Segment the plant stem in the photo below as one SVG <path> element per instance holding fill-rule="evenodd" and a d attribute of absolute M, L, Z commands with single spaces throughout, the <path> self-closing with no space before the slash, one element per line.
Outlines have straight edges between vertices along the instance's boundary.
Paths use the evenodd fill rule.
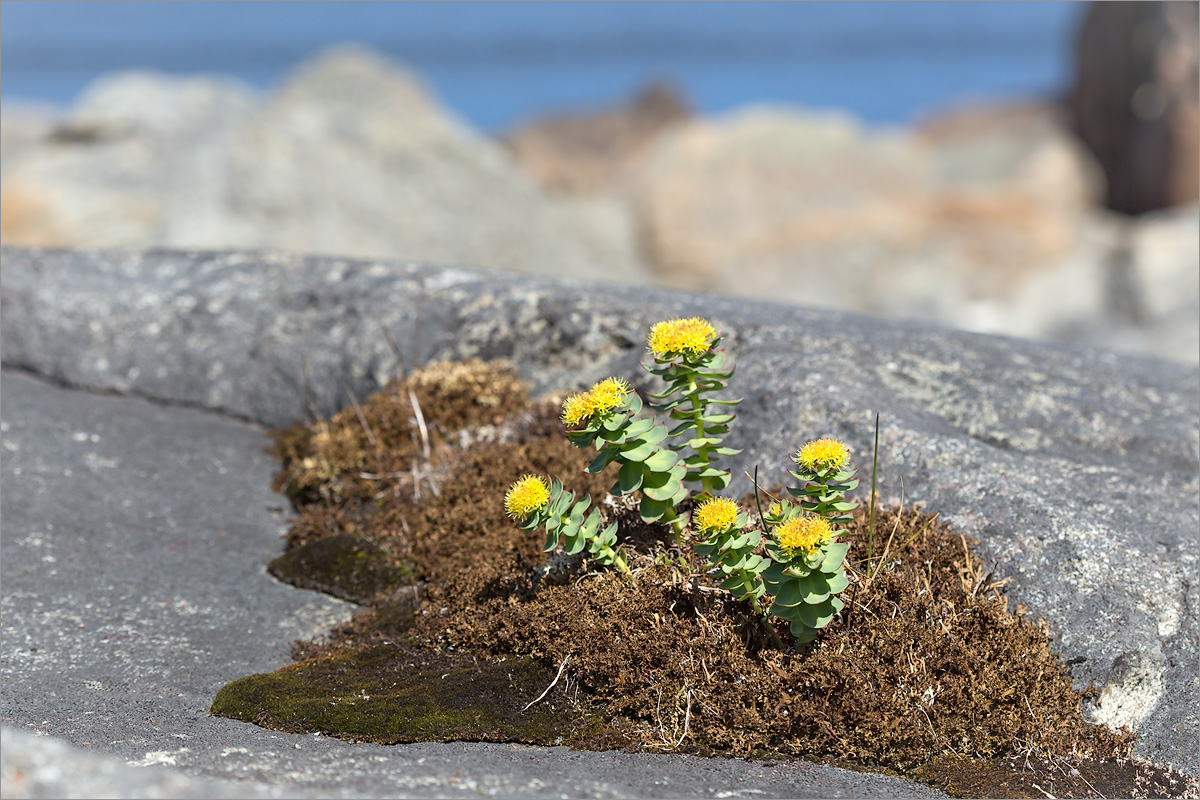
<path fill-rule="evenodd" d="M 763 513 L 759 496 L 759 487 L 757 479 L 757 473 L 758 467 L 756 464 L 752 480 L 754 492 L 755 503 L 758 511 L 760 520 L 765 532 L 769 534 L 771 531 L 771 527 L 767 522 Z"/>
<path fill-rule="evenodd" d="M 705 432 L 703 420 L 704 404 L 701 400 L 695 378 L 694 371 L 689 377 L 689 382 L 687 394 L 692 404 L 694 422 L 695 438 L 705 438 Z M 712 497 L 710 477 L 701 477 L 701 495 Z M 704 468 L 708 467 L 709 461 L 707 455 L 708 444 L 706 444 L 696 449 Z"/>
<path fill-rule="evenodd" d="M 777 633 L 768 621 L 766 614 L 757 597 L 750 597 L 751 604 L 758 617 L 763 628 L 769 635 L 776 648 L 780 650 L 784 650 L 784 646 L 780 638 Z"/>
<path fill-rule="evenodd" d="M 662 521 L 670 524 L 672 532 L 672 539 L 675 544 L 683 546 L 683 536 L 686 526 L 686 522 L 684 518 L 678 514 L 674 507 L 671 507 L 666 514 L 662 517 Z"/>
<path fill-rule="evenodd" d="M 610 551 L 613 552 L 613 564 L 631 580 L 633 580 L 633 576 L 620 550 Z"/>
<path fill-rule="evenodd" d="M 871 562 L 873 555 L 873 543 L 875 531 L 876 480 L 877 469 L 880 415 L 877 411 L 875 423 L 874 442 L 874 449 L 872 469 L 871 494 L 869 520 L 868 552 L 867 569 L 868 579 L 872 574 L 872 567 Z"/>

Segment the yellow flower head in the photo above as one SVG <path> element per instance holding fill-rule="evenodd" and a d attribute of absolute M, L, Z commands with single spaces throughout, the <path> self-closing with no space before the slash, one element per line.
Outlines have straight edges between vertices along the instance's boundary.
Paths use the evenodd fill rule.
<path fill-rule="evenodd" d="M 545 480 L 540 477 L 532 475 L 525 475 L 513 484 L 505 496 L 505 509 L 509 516 L 515 519 L 524 519 L 532 512 L 547 505 L 550 495 L 550 490 Z"/>
<path fill-rule="evenodd" d="M 845 466 L 849 459 L 849 453 L 845 445 L 837 440 L 825 438 L 809 442 L 792 458 L 795 462 L 808 471 L 818 471 L 836 467 L 840 468 Z"/>
<path fill-rule="evenodd" d="M 678 318 L 657 323 L 653 325 L 647 340 L 648 351 L 661 358 L 673 353 L 686 353 L 696 357 L 707 350 L 719 334 L 708 321 L 700 318 Z"/>
<path fill-rule="evenodd" d="M 694 519 L 698 528 L 703 532 L 719 532 L 730 528 L 736 521 L 739 509 L 736 503 L 726 498 L 712 498 L 703 502 L 695 511 Z"/>
<path fill-rule="evenodd" d="M 788 520 L 777 528 L 774 533 L 779 546 L 793 556 L 797 550 L 810 551 L 831 538 L 833 532 L 829 523 L 825 518 L 817 516 L 802 516 Z"/>
<path fill-rule="evenodd" d="M 620 378 L 610 377 L 592 387 L 588 394 L 590 409 L 590 413 L 599 415 L 604 414 L 622 405 L 630 390 L 629 384 Z"/>
<path fill-rule="evenodd" d="M 575 393 L 566 398 L 562 405 L 561 421 L 568 426 L 572 426 L 578 424 L 592 415 L 592 407 L 590 393 Z"/>

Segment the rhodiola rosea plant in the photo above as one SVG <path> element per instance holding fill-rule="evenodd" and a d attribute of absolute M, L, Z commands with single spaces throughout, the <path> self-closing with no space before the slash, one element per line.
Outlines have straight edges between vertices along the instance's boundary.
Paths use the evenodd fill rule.
<path fill-rule="evenodd" d="M 616 464 L 615 481 L 608 493 L 614 497 L 636 495 L 642 521 L 668 524 L 678 545 L 690 545 L 723 589 L 751 606 L 777 647 L 784 647 L 769 619 L 784 620 L 798 643 L 810 642 L 844 606 L 838 595 L 850 584 L 844 570 L 847 547 L 837 539 L 856 504 L 844 495 L 858 486 L 844 443 L 827 438 L 809 442 L 793 456 L 798 469 L 788 473 L 801 483 L 788 491 L 799 501 L 780 499 L 755 518 L 731 499 L 717 495 L 730 483 L 730 473 L 720 467 L 720 459 L 742 452 L 725 445 L 739 400 L 718 397 L 736 370 L 720 347 L 721 335 L 709 321 L 698 318 L 678 318 L 655 323 L 647 336 L 648 370 L 666 385 L 645 404 L 626 380 L 614 376 L 598 382 L 587 392 L 572 394 L 563 402 L 561 418 L 569 441 L 578 448 L 594 447 L 597 454 L 586 470 L 597 474 Z M 599 566 L 612 566 L 633 577 L 617 543 L 618 523 L 603 524 L 603 513 L 586 498 L 576 501 L 557 479 L 528 475 L 516 482 L 505 497 L 506 511 L 526 530 L 545 528 L 547 553 L 562 545 L 568 556 L 585 552 Z"/>

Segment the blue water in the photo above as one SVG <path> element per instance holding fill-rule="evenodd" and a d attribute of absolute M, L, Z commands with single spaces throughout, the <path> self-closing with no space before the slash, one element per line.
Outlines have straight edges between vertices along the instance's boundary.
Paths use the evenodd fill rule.
<path fill-rule="evenodd" d="M 1068 2 L 659 3 L 227 2 L 46 2 L 42 0 L 4 0 L 0 8 L 0 99 L 69 104 L 95 76 L 117 69 L 148 67 L 175 73 L 214 72 L 230 74 L 264 90 L 279 81 L 291 68 L 325 46 L 346 41 L 365 42 L 417 70 L 445 103 L 478 127 L 495 132 L 546 110 L 588 108 L 619 102 L 649 79 L 665 78 L 681 88 L 696 108 L 712 114 L 760 101 L 847 109 L 871 123 L 908 123 L 932 110 L 956 103 L 1060 95 L 1071 77 L 1071 42 L 1085 6 Z"/>

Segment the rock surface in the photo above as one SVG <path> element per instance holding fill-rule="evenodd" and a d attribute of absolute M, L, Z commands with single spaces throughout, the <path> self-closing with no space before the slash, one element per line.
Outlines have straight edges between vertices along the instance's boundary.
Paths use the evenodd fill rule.
<path fill-rule="evenodd" d="M 224 247 L 267 248 L 368 257 L 394 257 L 401 253 L 436 262 L 495 266 L 516 271 L 576 275 L 627 281 L 644 279 L 643 270 L 623 244 L 590 228 L 587 219 L 549 201 L 498 145 L 449 115 L 414 76 L 369 51 L 343 47 L 304 64 L 274 93 L 263 99 L 231 79 L 135 73 L 112 75 L 93 85 L 70 113 L 34 146 L 27 141 L 6 155 L 3 185 L 6 242 L 91 247 Z"/>
<path fill-rule="evenodd" d="M 268 490 L 274 466 L 261 429 L 220 415 L 129 398 L 62 389 L 18 372 L 4 370 L 2 411 L 4 554 L 0 653 L 3 793 L 5 797 L 556 797 L 736 796 L 745 793 L 801 797 L 934 797 L 938 794 L 911 782 L 803 763 L 756 763 L 666 755 L 580 752 L 500 744 L 454 743 L 386 747 L 275 732 L 206 713 L 217 690 L 230 680 L 283 666 L 292 639 L 318 635 L 348 616 L 349 604 L 279 583 L 265 573 L 264 564 L 281 550 L 284 499 Z"/>
<path fill-rule="evenodd" d="M 757 466 L 763 481 L 783 480 L 789 453 L 808 439 L 828 434 L 846 439 L 861 465 L 868 458 L 874 414 L 881 411 L 881 496 L 923 503 L 979 543 L 978 551 L 998 576 L 1011 578 L 1011 597 L 1045 620 L 1080 689 L 1094 681 L 1101 693 L 1090 709 L 1095 718 L 1137 729 L 1139 756 L 1198 773 L 1200 615 L 1195 537 L 1200 518 L 1200 371 L 1160 360 L 947 331 L 936 327 L 740 300 L 403 264 L 244 254 L 52 252 L 8 248 L 0 275 L 4 363 L 73 384 L 205 407 L 275 425 L 302 418 L 307 404 L 324 414 L 341 406 L 345 384 L 361 397 L 386 380 L 398 366 L 384 329 L 408 364 L 473 355 L 511 358 L 539 392 L 573 388 L 614 373 L 634 377 L 649 324 L 672 315 L 706 315 L 725 331 L 740 368 L 732 385 L 746 396 L 734 436 L 745 450 L 733 473 Z"/>

